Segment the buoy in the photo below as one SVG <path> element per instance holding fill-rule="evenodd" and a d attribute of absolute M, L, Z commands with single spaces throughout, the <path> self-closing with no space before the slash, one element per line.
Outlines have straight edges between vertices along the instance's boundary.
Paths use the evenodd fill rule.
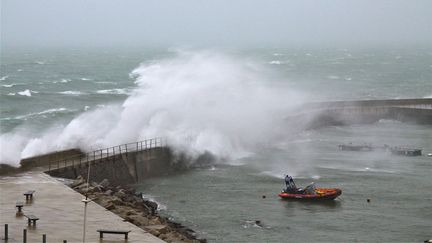
<path fill-rule="evenodd" d="M 368 197 L 367 202 L 370 203 L 371 199 L 370 200 Z"/>
<path fill-rule="evenodd" d="M 266 196 L 264 195 L 262 195 L 262 198 L 266 198 Z"/>

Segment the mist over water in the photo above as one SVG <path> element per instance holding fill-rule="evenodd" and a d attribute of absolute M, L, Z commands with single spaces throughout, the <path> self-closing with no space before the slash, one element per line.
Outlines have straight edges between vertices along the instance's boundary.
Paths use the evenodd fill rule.
<path fill-rule="evenodd" d="M 220 158 L 230 157 L 234 158 L 247 155 L 270 142 L 274 142 L 291 133 L 283 120 L 292 110 L 305 100 L 304 95 L 288 86 L 273 85 L 265 74 L 270 72 L 258 62 L 212 51 L 179 51 L 175 57 L 142 64 L 130 73 L 135 80 L 136 86 L 122 104 L 114 104 L 82 113 L 65 125 L 59 124 L 55 127 L 46 130 L 41 136 L 35 137 L 24 128 L 3 134 L 0 139 L 2 161 L 16 166 L 21 158 L 68 148 L 79 148 L 85 151 L 156 137 L 165 137 L 176 152 L 185 152 L 193 157 L 208 151 Z"/>

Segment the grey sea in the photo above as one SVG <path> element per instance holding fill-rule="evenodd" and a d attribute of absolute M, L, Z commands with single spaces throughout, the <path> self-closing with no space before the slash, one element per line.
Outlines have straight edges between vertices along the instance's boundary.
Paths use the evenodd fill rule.
<path fill-rule="evenodd" d="M 261 76 L 250 78 L 282 90 L 289 90 L 285 98 L 287 103 L 295 103 L 298 98 L 304 101 L 417 98 L 432 97 L 432 49 L 422 47 L 414 48 L 354 49 L 297 49 L 277 48 L 212 51 L 218 54 L 204 54 L 200 51 L 186 51 L 192 54 L 179 58 L 183 50 L 137 48 L 97 49 L 45 49 L 31 50 L 14 48 L 3 50 L 1 54 L 0 97 L 1 163 L 17 164 L 20 158 L 58 148 L 79 147 L 84 150 L 135 141 L 144 137 L 181 135 L 192 140 L 188 145 L 212 146 L 210 151 L 223 151 L 224 161 L 207 168 L 195 169 L 182 173 L 150 179 L 134 186 L 147 197 L 158 202 L 162 213 L 192 228 L 202 237 L 212 242 L 421 242 L 432 238 L 432 158 L 424 155 L 432 152 L 432 126 L 408 124 L 390 120 L 381 120 L 373 124 L 326 127 L 314 130 L 294 131 L 287 138 L 280 138 L 275 131 L 265 129 L 262 124 L 271 126 L 274 117 L 267 122 L 266 117 L 255 126 L 252 112 L 246 112 L 244 120 L 231 123 L 217 117 L 240 113 L 251 108 L 245 103 L 262 104 L 243 93 L 242 84 L 235 83 L 235 77 L 248 78 L 259 72 Z M 321 203 L 292 202 L 280 200 L 277 195 L 284 186 L 282 177 L 286 174 L 292 175 L 298 185 L 305 186 L 313 181 L 319 187 L 336 187 L 342 189 L 342 196 L 333 202 Z M 351 142 L 423 148 L 423 157 L 402 157 L 380 152 L 351 152 L 338 150 L 338 144 Z M 224 90 L 240 100 L 233 111 L 214 104 L 219 102 L 203 91 L 214 90 L 223 103 Z M 282 105 L 280 99 L 262 102 L 265 107 Z M 218 73 L 222 76 L 208 77 L 212 86 L 206 87 L 206 71 Z M 251 134 L 235 133 L 246 125 Z M 206 107 L 222 110 L 215 115 L 206 111 Z M 202 113 L 207 119 L 196 119 Z M 259 94 L 268 92 L 252 89 Z M 171 132 L 164 134 L 157 134 L 166 130 Z M 247 73 L 249 67 L 256 71 Z M 279 114 L 281 119 L 288 114 Z"/>

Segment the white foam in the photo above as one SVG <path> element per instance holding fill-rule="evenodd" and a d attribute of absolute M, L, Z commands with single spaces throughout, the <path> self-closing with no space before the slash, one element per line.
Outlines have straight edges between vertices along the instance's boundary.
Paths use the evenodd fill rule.
<path fill-rule="evenodd" d="M 83 94 L 82 92 L 78 91 L 61 91 L 63 92 L 58 92 L 59 94 L 72 95 L 79 95 Z"/>
<path fill-rule="evenodd" d="M 7 75 L 2 77 L 1 76 L 0 81 L 2 81 L 6 80 L 9 76 Z"/>
<path fill-rule="evenodd" d="M 93 79 L 87 78 L 81 78 L 82 81 L 91 81 Z"/>
<path fill-rule="evenodd" d="M 130 91 L 126 89 L 108 89 L 104 90 L 100 90 L 96 91 L 96 93 L 101 94 L 130 94 Z"/>
<path fill-rule="evenodd" d="M 8 88 L 15 86 L 17 84 L 6 84 L 1 86 Z"/>
<path fill-rule="evenodd" d="M 33 117 L 40 115 L 44 115 L 53 113 L 69 111 L 73 111 L 74 110 L 69 110 L 65 108 L 61 107 L 63 108 L 56 108 L 45 110 L 40 112 L 30 113 L 25 115 L 17 116 L 13 119 L 19 119 L 26 120 Z"/>
<path fill-rule="evenodd" d="M 275 65 L 279 65 L 284 64 L 284 62 L 277 60 L 272 60 L 274 61 L 270 61 L 269 64 Z"/>
<path fill-rule="evenodd" d="M 31 97 L 31 95 L 32 91 L 28 89 L 26 89 L 26 90 L 18 92 L 16 93 L 23 96 L 25 96 Z"/>

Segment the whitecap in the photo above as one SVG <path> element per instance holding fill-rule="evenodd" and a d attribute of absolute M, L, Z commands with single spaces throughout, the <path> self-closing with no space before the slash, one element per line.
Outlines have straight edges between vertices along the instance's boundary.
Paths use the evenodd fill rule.
<path fill-rule="evenodd" d="M 348 81 L 351 81 L 352 79 L 352 77 L 345 77 L 344 79 Z"/>
<path fill-rule="evenodd" d="M 277 53 L 273 53 L 274 56 L 283 56 L 285 54 Z"/>
<path fill-rule="evenodd" d="M 61 91 L 63 92 L 58 92 L 59 94 L 72 95 L 79 95 L 83 94 L 82 92 L 78 91 Z"/>
<path fill-rule="evenodd" d="M 276 65 L 280 65 L 284 63 L 285 62 L 282 62 L 278 60 L 274 60 L 270 62 L 269 63 L 269 64 Z"/>
<path fill-rule="evenodd" d="M 46 61 L 37 61 L 34 63 L 41 65 L 47 64 L 46 63 Z"/>
<path fill-rule="evenodd" d="M 17 69 L 17 72 L 22 72 L 24 70 L 22 69 Z"/>
<path fill-rule="evenodd" d="M 96 91 L 96 93 L 101 94 L 129 94 L 129 91 L 125 89 L 109 89 L 105 90 L 100 90 Z"/>
<path fill-rule="evenodd" d="M 31 97 L 31 93 L 33 92 L 28 89 L 26 89 L 26 90 L 18 92 L 19 95 Z"/>
<path fill-rule="evenodd" d="M 60 112 L 64 112 L 69 111 L 67 112 L 71 112 L 74 110 L 69 110 L 63 107 L 59 108 L 55 108 L 46 110 L 40 112 L 30 113 L 25 115 L 17 116 L 13 119 L 18 119 L 27 120 L 29 118 L 41 115 L 43 115 Z"/>
<path fill-rule="evenodd" d="M 15 96 L 17 94 L 15 93 L 8 93 L 9 96 Z"/>
<path fill-rule="evenodd" d="M 84 111 L 86 111 L 90 109 L 90 106 L 85 106 L 84 109 Z"/>
<path fill-rule="evenodd" d="M 82 81 L 89 81 L 93 79 L 85 78 L 81 78 Z"/>
<path fill-rule="evenodd" d="M 1 86 L 8 88 L 15 86 L 17 84 L 6 84 Z"/>
<path fill-rule="evenodd" d="M 6 80 L 9 76 L 7 75 L 2 77 L 1 76 L 0 81 L 2 81 Z"/>

